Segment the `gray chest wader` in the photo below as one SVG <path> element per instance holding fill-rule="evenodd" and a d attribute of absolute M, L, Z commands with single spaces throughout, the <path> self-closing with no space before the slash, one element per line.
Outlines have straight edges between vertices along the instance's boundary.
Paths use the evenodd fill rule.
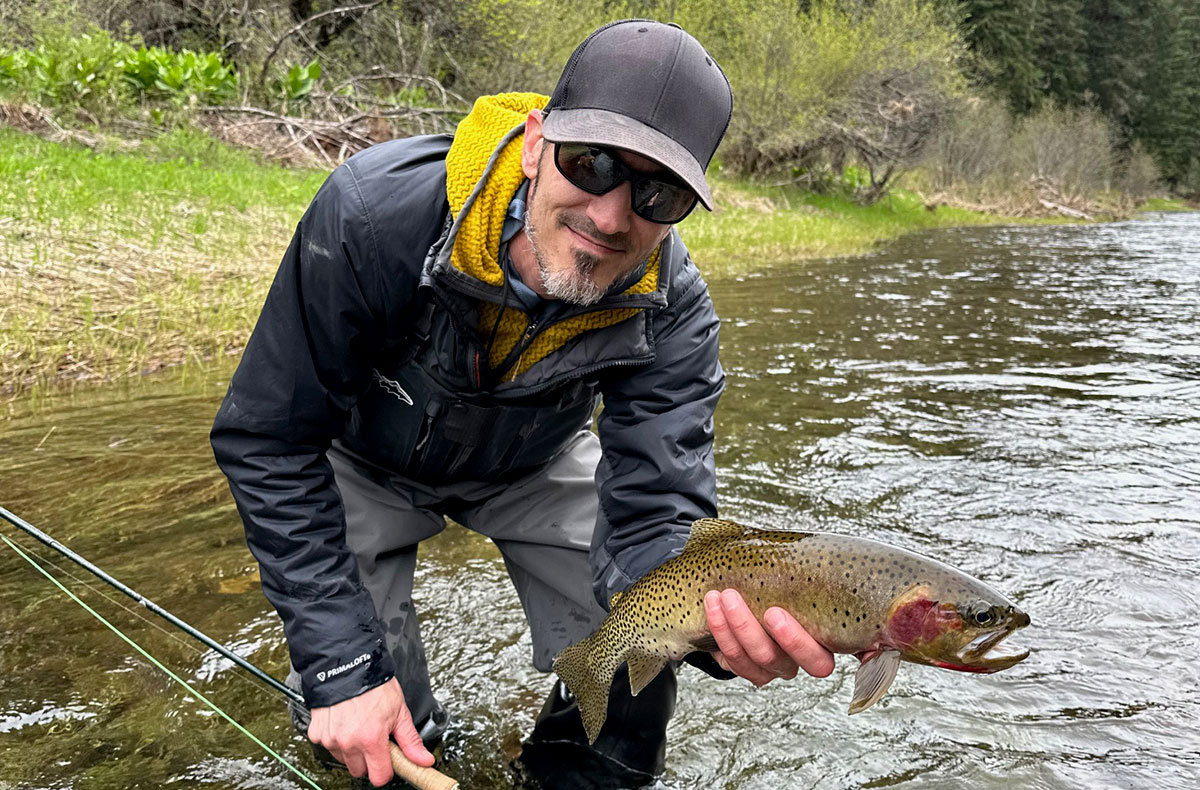
<path fill-rule="evenodd" d="M 595 384 L 580 380 L 535 396 L 507 397 L 479 388 L 484 374 L 477 366 L 476 347 L 455 331 L 445 309 L 426 307 L 397 359 L 376 368 L 372 384 L 358 402 L 342 441 L 346 448 L 386 470 L 431 486 L 460 481 L 512 481 L 553 459 L 592 418 L 596 402 Z M 672 666 L 633 698 L 624 667 L 614 677 L 607 722 L 595 744 L 588 745 L 575 701 L 556 682 L 515 765 L 518 786 L 544 789 L 631 788 L 647 785 L 664 769 L 665 731 L 675 706 L 677 681 Z M 438 706 L 430 715 L 444 715 Z"/>

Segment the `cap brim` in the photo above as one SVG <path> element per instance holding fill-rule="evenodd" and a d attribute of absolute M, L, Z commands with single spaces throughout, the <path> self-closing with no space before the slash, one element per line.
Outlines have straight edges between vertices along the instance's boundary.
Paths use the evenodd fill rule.
<path fill-rule="evenodd" d="M 669 137 L 641 122 L 611 111 L 598 109 L 555 109 L 548 113 L 542 126 L 542 136 L 551 143 L 570 142 L 617 147 L 651 159 L 669 170 L 695 192 L 701 204 L 708 210 L 712 211 L 712 199 L 703 168 L 685 147 Z"/>

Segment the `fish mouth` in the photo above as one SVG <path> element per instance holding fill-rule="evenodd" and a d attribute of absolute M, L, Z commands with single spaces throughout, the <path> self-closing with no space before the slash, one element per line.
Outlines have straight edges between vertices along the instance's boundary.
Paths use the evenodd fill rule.
<path fill-rule="evenodd" d="M 966 645 L 959 653 L 962 670 L 978 672 L 993 672 L 1009 668 L 1031 655 L 1029 649 L 1023 649 L 1003 643 L 1017 628 L 1006 628 L 981 635 Z"/>

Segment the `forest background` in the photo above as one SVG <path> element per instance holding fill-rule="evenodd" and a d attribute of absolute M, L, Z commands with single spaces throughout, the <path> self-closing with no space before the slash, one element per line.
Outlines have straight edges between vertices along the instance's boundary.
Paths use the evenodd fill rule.
<path fill-rule="evenodd" d="M 1152 197 L 1200 198 L 1200 0 L 362 0 L 0 0 L 0 122 L 42 137 L 0 131 L 0 391 L 48 379 L 109 377 L 239 350 L 294 221 L 329 169 L 359 149 L 396 136 L 451 131 L 479 95 L 514 90 L 550 91 L 571 49 L 599 23 L 628 16 L 677 22 L 703 42 L 727 72 L 735 93 L 735 115 L 711 172 L 724 213 L 693 212 L 685 236 L 697 259 L 722 262 L 848 252 L 908 228 L 982 221 L 977 214 L 1085 219 L 1126 215 Z M 300 168 L 262 168 L 212 140 L 218 139 Z"/>
<path fill-rule="evenodd" d="M 856 167 L 858 195 L 866 203 L 881 196 L 898 175 L 924 164 L 935 188 L 1036 177 L 1074 196 L 1116 188 L 1143 195 L 1163 186 L 1186 195 L 1200 190 L 1200 0 L 583 0 L 74 0 L 0 1 L 0 94 L 75 111 L 84 120 L 139 119 L 161 127 L 185 114 L 235 114 L 230 105 L 334 122 L 343 129 L 309 127 L 313 152 L 336 155 L 386 137 L 450 129 L 479 94 L 531 89 L 549 92 L 567 54 L 597 24 L 627 15 L 675 21 L 696 35 L 726 69 L 736 92 L 736 116 L 719 161 L 738 174 L 785 176 L 818 189 Z"/>

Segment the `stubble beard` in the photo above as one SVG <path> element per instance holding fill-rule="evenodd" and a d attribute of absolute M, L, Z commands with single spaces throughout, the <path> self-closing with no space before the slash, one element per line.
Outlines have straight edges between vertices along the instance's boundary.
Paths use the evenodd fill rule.
<path fill-rule="evenodd" d="M 530 186 L 528 201 L 529 205 L 524 230 L 538 268 L 539 276 L 543 289 L 549 297 L 582 307 L 594 305 L 606 295 L 608 288 L 596 282 L 592 276 L 601 259 L 583 250 L 573 250 L 573 264 L 556 270 L 551 268 L 544 250 L 539 242 L 539 233 L 534 216 L 534 199 L 536 192 L 536 179 Z"/>

